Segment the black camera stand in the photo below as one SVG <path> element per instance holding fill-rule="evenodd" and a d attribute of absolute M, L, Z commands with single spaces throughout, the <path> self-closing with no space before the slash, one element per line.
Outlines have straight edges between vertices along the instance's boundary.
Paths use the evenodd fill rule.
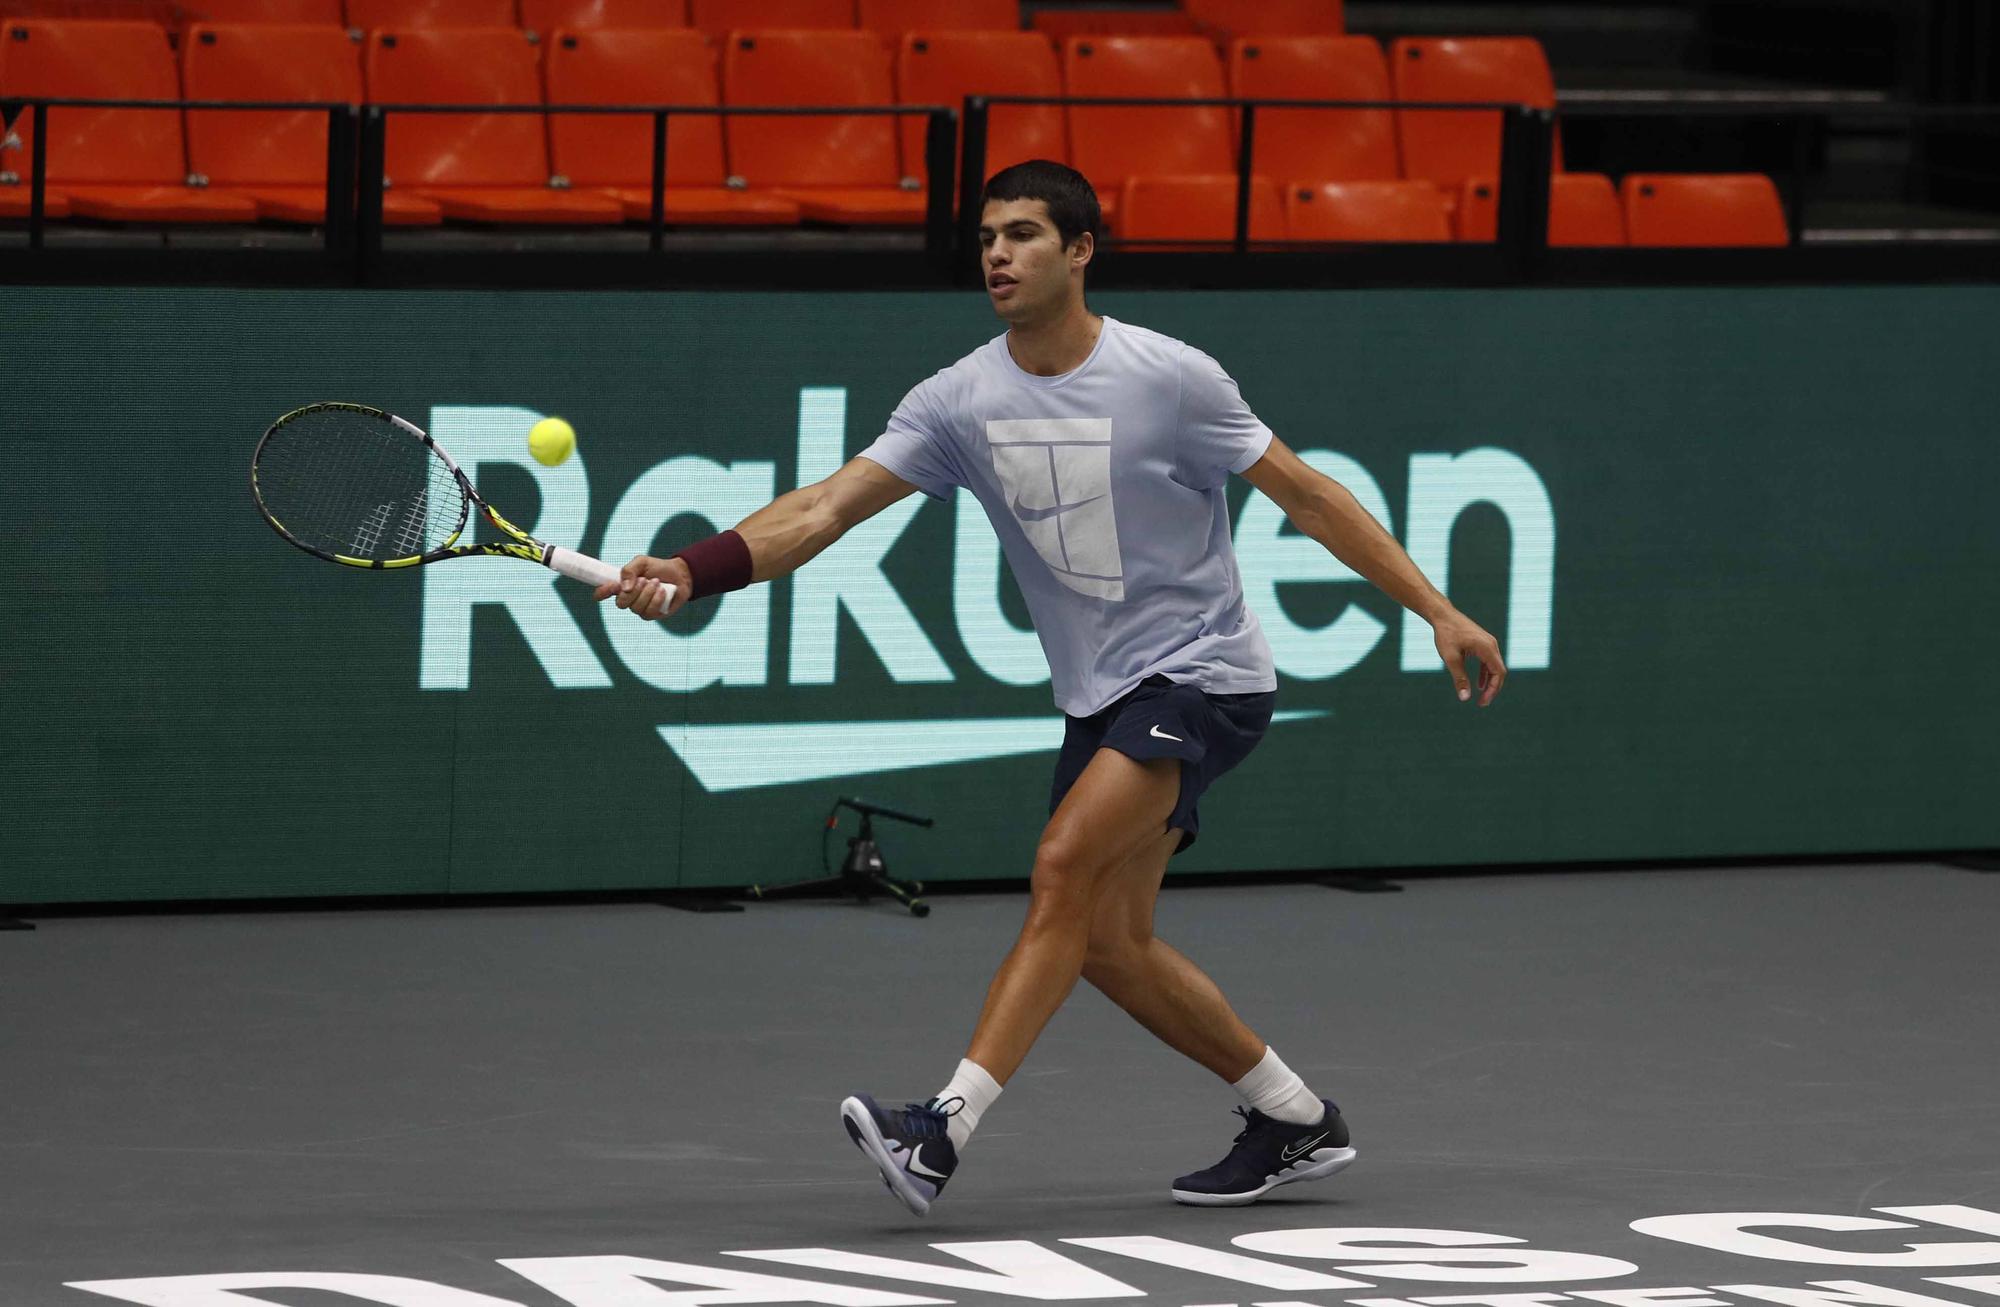
<path fill-rule="evenodd" d="M 839 809 L 845 806 L 861 814 L 859 832 L 848 840 L 848 853 L 837 876 L 775 886 L 749 885 L 746 895 L 757 900 L 812 896 L 830 891 L 853 897 L 858 903 L 867 903 L 878 893 L 904 903 L 913 917 L 928 917 L 930 906 L 922 900 L 923 882 L 892 879 L 872 827 L 872 817 L 878 815 L 927 828 L 933 825 L 933 820 L 850 798 L 838 798 L 826 822 L 831 829 Z"/>

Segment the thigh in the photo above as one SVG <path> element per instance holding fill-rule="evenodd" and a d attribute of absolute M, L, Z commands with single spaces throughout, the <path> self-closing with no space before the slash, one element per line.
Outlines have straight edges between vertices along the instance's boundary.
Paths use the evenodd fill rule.
<path fill-rule="evenodd" d="M 1038 873 L 1047 865 L 1086 875 L 1099 886 L 1143 848 L 1159 840 L 1180 793 L 1180 761 L 1166 758 L 1137 761 L 1111 748 L 1099 748 L 1045 826 L 1038 855 Z"/>

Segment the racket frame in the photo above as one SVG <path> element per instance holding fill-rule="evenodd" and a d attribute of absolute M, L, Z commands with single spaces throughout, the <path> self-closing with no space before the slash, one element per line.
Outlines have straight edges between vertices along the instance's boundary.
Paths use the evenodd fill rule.
<path fill-rule="evenodd" d="M 427 432 L 395 414 L 366 405 L 331 401 L 311 404 L 282 415 L 261 436 L 251 462 L 251 487 L 260 514 L 287 542 L 316 557 L 347 566 L 371 570 L 384 570 L 423 565 L 451 558 L 483 556 L 511 557 L 539 564 L 595 586 L 620 580 L 620 570 L 591 556 L 542 542 L 513 524 L 486 502 L 452 457 Z M 320 549 L 294 536 L 266 505 L 257 478 L 258 463 L 265 446 L 280 429 L 309 414 L 332 411 L 351 412 L 386 421 L 414 439 L 445 465 L 466 497 L 459 519 L 443 544 L 424 553 L 392 559 L 361 559 Z M 511 538 L 505 541 L 458 544 L 470 520 L 470 509 L 476 506 L 493 526 Z"/>

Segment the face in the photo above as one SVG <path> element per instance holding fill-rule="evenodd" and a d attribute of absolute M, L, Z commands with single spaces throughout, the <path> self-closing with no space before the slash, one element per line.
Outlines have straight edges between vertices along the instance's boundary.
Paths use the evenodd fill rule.
<path fill-rule="evenodd" d="M 979 231 L 986 288 L 997 315 L 1011 324 L 1034 322 L 1061 315 L 1082 290 L 1082 271 L 1091 256 L 1093 239 L 1086 233 L 1065 249 L 1044 200 L 996 200 L 984 206 Z"/>

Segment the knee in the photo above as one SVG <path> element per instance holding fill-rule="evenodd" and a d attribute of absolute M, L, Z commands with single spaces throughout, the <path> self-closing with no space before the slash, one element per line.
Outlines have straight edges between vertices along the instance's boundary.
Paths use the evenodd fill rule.
<path fill-rule="evenodd" d="M 1089 921 L 1107 870 L 1083 843 L 1058 834 L 1044 836 L 1038 848 L 1030 882 L 1031 897 L 1030 918 L 1056 917 L 1069 922 Z"/>

